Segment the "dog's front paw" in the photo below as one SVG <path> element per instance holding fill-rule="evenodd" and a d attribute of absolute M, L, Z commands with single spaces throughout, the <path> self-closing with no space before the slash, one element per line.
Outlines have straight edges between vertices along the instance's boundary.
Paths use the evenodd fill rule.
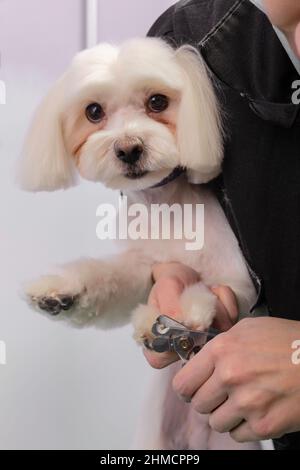
<path fill-rule="evenodd" d="M 50 314 L 54 316 L 59 314 L 62 310 L 66 311 L 72 308 L 77 298 L 77 296 L 68 295 L 64 294 L 61 295 L 53 293 L 55 294 L 39 298 L 31 297 L 31 303 L 36 303 L 40 309 L 45 311 Z"/>
<path fill-rule="evenodd" d="M 27 286 L 25 290 L 26 299 L 29 304 L 36 309 L 47 313 L 52 316 L 56 316 L 64 312 L 70 312 L 75 309 L 79 302 L 81 293 L 78 286 L 71 286 L 66 279 L 58 275 L 50 275 L 48 276 L 44 276 Z"/>
<path fill-rule="evenodd" d="M 191 330 L 206 330 L 212 323 L 216 313 L 217 298 L 205 285 L 198 283 L 185 288 L 180 298 L 180 304 L 181 310 L 176 317 L 176 320 Z M 153 306 L 141 304 L 132 312 L 132 322 L 134 329 L 134 339 L 141 344 L 150 344 L 154 337 L 152 331 L 153 325 L 161 314 Z"/>
<path fill-rule="evenodd" d="M 134 332 L 133 336 L 137 343 L 142 344 L 148 343 L 151 344 L 152 339 L 153 341 L 152 327 L 159 315 L 159 314 L 155 308 L 149 305 L 140 304 L 132 313 L 132 323 L 134 328 Z"/>
<path fill-rule="evenodd" d="M 186 288 L 181 295 L 180 302 L 182 312 L 181 316 L 181 320 L 186 327 L 193 330 L 205 330 L 211 325 L 216 314 L 217 298 L 208 287 L 201 283 L 197 283 Z"/>

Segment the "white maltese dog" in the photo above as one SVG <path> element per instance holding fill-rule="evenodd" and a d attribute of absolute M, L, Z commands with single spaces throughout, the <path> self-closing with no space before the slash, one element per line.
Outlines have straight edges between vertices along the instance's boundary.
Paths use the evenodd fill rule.
<path fill-rule="evenodd" d="M 186 250 L 186 239 L 156 240 L 128 240 L 126 250 L 112 259 L 100 260 L 80 260 L 63 266 L 60 272 L 46 276 L 29 285 L 26 293 L 30 304 L 48 315 L 78 325 L 117 326 L 133 320 L 136 340 L 142 342 L 151 336 L 151 327 L 159 313 L 144 304 L 152 286 L 151 269 L 155 262 L 178 261 L 190 266 L 200 273 L 202 282 L 187 288 L 182 295 L 182 318 L 177 319 L 192 328 L 207 328 L 212 322 L 216 309 L 216 298 L 208 287 L 214 285 L 227 285 L 235 292 L 241 312 L 247 313 L 255 300 L 256 294 L 237 241 L 216 199 L 210 191 L 199 184 L 208 182 L 220 173 L 222 160 L 222 131 L 217 101 L 205 66 L 196 50 L 187 45 L 175 50 L 161 40 L 148 38 L 131 40 L 118 47 L 104 43 L 78 54 L 67 71 L 54 86 L 37 111 L 27 139 L 22 166 L 22 182 L 25 189 L 36 191 L 45 190 L 49 191 L 74 186 L 78 172 L 85 179 L 102 183 L 111 188 L 120 190 L 126 195 L 129 206 L 138 202 L 149 208 L 151 204 L 192 204 L 205 204 L 204 244 L 201 250 Z M 143 417 L 137 447 L 160 449 L 245 448 L 248 446 L 235 443 L 228 434 L 218 435 L 209 429 L 207 418 L 192 412 L 187 404 L 181 403 L 172 394 L 170 383 L 174 370 L 173 366 L 159 373 L 159 391 L 152 392 L 153 404 L 148 405 L 148 415 Z"/>

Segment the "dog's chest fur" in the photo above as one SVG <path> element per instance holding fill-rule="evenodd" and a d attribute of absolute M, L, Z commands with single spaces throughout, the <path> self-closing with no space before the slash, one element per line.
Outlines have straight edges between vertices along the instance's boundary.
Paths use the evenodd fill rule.
<path fill-rule="evenodd" d="M 206 285 L 228 285 L 236 292 L 238 297 L 240 291 L 243 298 L 239 298 L 242 308 L 248 309 L 254 301 L 256 294 L 244 259 L 237 240 L 229 224 L 219 203 L 210 190 L 200 185 L 191 185 L 186 179 L 184 175 L 176 180 L 161 188 L 133 192 L 126 194 L 128 208 L 137 203 L 141 204 L 147 208 L 144 216 L 148 223 L 148 236 L 152 222 L 157 224 L 157 219 L 151 219 L 151 206 L 157 204 L 167 204 L 170 208 L 171 204 L 180 204 L 183 209 L 186 204 L 194 209 L 183 211 L 184 223 L 196 230 L 204 230 L 204 243 L 202 249 L 188 250 L 186 244 L 192 240 L 184 238 L 180 239 L 174 239 L 174 228 L 171 224 L 171 238 L 155 240 L 145 236 L 145 239 L 129 240 L 129 245 L 142 249 L 144 253 L 149 255 L 156 262 L 178 261 L 190 266 L 199 272 L 203 281 Z M 196 215 L 196 204 L 204 204 L 204 226 Z M 160 229 L 162 225 L 162 219 L 160 219 Z M 190 217 L 194 220 L 186 220 Z"/>

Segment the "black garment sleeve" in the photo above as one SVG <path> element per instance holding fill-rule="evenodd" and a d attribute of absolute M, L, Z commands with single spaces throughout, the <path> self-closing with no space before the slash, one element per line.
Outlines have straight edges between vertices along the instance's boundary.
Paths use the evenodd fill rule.
<path fill-rule="evenodd" d="M 190 44 L 198 48 L 199 43 L 222 19 L 238 0 L 180 0 L 165 11 L 154 23 L 149 30 L 147 36 L 152 37 L 162 37 L 175 47 L 185 44 Z"/>

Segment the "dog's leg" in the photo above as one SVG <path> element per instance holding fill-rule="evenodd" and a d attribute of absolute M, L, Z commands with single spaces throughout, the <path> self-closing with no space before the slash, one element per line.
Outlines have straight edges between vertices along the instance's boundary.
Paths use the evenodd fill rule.
<path fill-rule="evenodd" d="M 55 318 L 67 320 L 76 325 L 82 326 L 88 323 L 96 324 L 102 327 L 118 326 L 129 321 L 129 314 L 138 302 L 145 301 L 151 287 L 151 272 L 152 260 L 139 251 L 129 251 L 106 260 L 83 259 L 63 266 L 60 273 L 56 275 L 44 276 L 29 285 L 25 290 L 27 300 L 31 306 Z"/>

